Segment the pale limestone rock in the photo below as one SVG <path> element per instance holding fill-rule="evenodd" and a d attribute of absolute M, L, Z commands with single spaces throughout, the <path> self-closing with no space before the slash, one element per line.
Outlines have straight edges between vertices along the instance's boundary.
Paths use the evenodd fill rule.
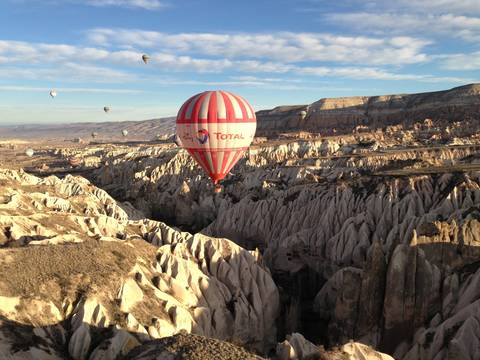
<path fill-rule="evenodd" d="M 122 286 L 120 290 L 117 298 L 119 301 L 120 311 L 128 313 L 132 307 L 134 307 L 136 303 L 142 301 L 143 297 L 143 292 L 141 288 L 140 288 L 135 280 L 130 278 L 125 281 Z"/>
<path fill-rule="evenodd" d="M 103 343 L 98 346 L 90 356 L 88 360 L 109 360 L 118 358 L 120 356 L 124 356 L 134 348 L 141 344 L 135 337 L 124 330 L 115 328 L 114 335 L 110 338 L 103 341 Z"/>
<path fill-rule="evenodd" d="M 90 347 L 91 342 L 90 329 L 88 324 L 84 323 L 80 324 L 73 333 L 69 341 L 68 350 L 71 357 L 76 360 L 83 360 L 87 359 L 88 355 L 88 351 Z"/>
<path fill-rule="evenodd" d="M 341 350 L 347 355 L 346 360 L 394 360 L 392 357 L 386 354 L 380 353 L 373 350 L 369 347 L 363 344 L 354 342 L 350 342 L 342 346 Z"/>
<path fill-rule="evenodd" d="M 315 345 L 309 341 L 304 338 L 300 333 L 292 333 L 291 335 L 287 335 L 287 338 L 284 342 L 277 344 L 276 353 L 278 360 L 300 360 L 319 353 L 319 348 Z"/>
<path fill-rule="evenodd" d="M 58 281 L 62 291 L 49 293 L 61 304 L 61 311 L 52 302 L 3 296 L 1 313 L 9 318 L 32 322 L 32 331 L 48 340 L 61 338 L 72 357 L 76 359 L 86 359 L 90 357 L 106 358 L 122 352 L 124 343 L 130 343 L 131 339 L 122 335 L 109 336 L 115 341 L 102 340 L 104 345 L 91 346 L 98 334 L 107 334 L 107 328 L 116 325 L 136 334 L 136 341 L 142 342 L 175 334 L 183 330 L 237 342 L 261 350 L 268 348 L 275 338 L 275 322 L 279 307 L 278 291 L 258 254 L 254 256 L 228 240 L 179 232 L 161 223 L 149 220 L 130 221 L 105 192 L 97 190 L 88 182 L 75 177 L 68 176 L 61 180 L 51 176 L 41 182 L 29 177 L 22 178 L 32 186 L 47 187 L 52 204 L 65 204 L 62 210 L 31 206 L 29 199 L 42 197 L 43 192 L 31 193 L 23 190 L 16 201 L 23 206 L 24 216 L 17 216 L 18 206 L 0 207 L 0 225 L 9 224 L 8 241 L 18 241 L 23 246 L 18 251 L 29 248 L 44 252 L 51 248 L 68 246 L 68 251 L 84 246 L 93 246 L 94 253 L 101 248 L 118 247 L 118 251 L 104 254 L 104 262 L 83 271 L 79 276 Z M 114 280 L 100 286 L 94 271 L 129 263 L 129 268 L 116 270 Z M 83 280 L 89 284 L 88 290 L 82 289 L 83 296 L 75 300 L 75 287 L 81 285 Z M 213 206 L 212 198 L 206 197 L 199 203 L 208 207 Z M 16 174 L 3 174 L 6 181 L 18 181 Z M 130 251 L 135 254 L 131 263 L 126 260 Z M 44 324 L 47 328 L 36 328 L 34 324 Z M 5 253 L 14 255 L 14 251 L 6 249 Z M 145 243 L 144 238 L 159 248 Z M 32 311 L 18 310 L 25 306 Z M 61 323 L 69 323 L 65 330 Z M 63 255 L 61 251 L 52 256 Z M 38 214 L 40 210 L 47 214 Z M 82 261 L 76 257 L 73 261 Z"/>

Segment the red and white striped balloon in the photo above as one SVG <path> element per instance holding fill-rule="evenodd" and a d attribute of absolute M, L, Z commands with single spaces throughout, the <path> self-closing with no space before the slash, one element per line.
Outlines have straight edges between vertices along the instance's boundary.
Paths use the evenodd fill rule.
<path fill-rule="evenodd" d="M 253 140 L 256 129 L 256 118 L 254 110 L 246 100 L 239 96 L 225 91 L 206 91 L 192 97 L 183 104 L 178 113 L 176 123 L 176 130 L 183 146 L 210 177 L 216 186 L 215 192 L 222 191 L 218 183 L 226 176 L 248 148 Z"/>

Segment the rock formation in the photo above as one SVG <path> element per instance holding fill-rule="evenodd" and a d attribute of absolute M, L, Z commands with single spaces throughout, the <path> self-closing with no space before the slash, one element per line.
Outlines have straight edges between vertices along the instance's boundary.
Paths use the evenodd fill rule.
<path fill-rule="evenodd" d="M 315 318 L 328 345 L 342 344 L 353 338 L 401 358 L 412 351 L 410 347 L 433 318 L 437 323 L 443 319 L 438 312 L 447 297 L 454 307 L 454 289 L 442 285 L 464 266 L 473 267 L 479 254 L 476 214 L 480 199 L 478 172 L 450 173 L 449 169 L 475 167 L 477 146 L 473 143 L 459 147 L 425 147 L 397 150 L 381 136 L 377 141 L 383 145 L 364 154 L 336 155 L 349 140 L 345 137 L 337 142 L 323 140 L 273 145 L 265 144 L 251 150 L 240 163 L 234 175 L 224 182 L 224 195 L 213 196 L 208 181 L 183 151 L 165 150 L 147 158 L 119 156 L 112 165 L 99 169 L 93 180 L 121 198 L 131 201 L 148 216 L 158 217 L 188 229 L 204 229 L 201 233 L 231 239 L 249 250 L 260 249 L 265 262 L 276 278 L 286 271 L 299 284 L 282 286 L 282 292 L 292 299 L 288 329 L 295 331 L 315 332 L 315 326 L 304 328 L 302 317 Z M 313 315 L 302 315 L 310 307 Z M 312 296 L 299 288 L 316 292 Z"/>
<path fill-rule="evenodd" d="M 302 130 L 320 133 L 333 134 L 333 128 L 343 133 L 350 132 L 358 126 L 367 126 L 371 128 L 383 128 L 390 125 L 402 124 L 409 125 L 428 118 L 434 124 L 473 119 L 478 119 L 480 112 L 480 84 L 471 84 L 444 91 L 414 94 L 390 95 L 363 97 L 330 98 L 322 99 L 308 106 L 276 107 L 278 108 L 258 112 L 259 125 L 258 130 L 259 135 L 277 136 L 280 128 L 282 132 L 287 131 Z M 306 119 L 300 119 L 297 115 L 300 110 L 307 110 Z"/>
<path fill-rule="evenodd" d="M 0 346 L 2 354 L 9 354 L 14 358 L 42 358 L 61 359 L 68 355 L 74 359 L 113 359 L 146 341 L 175 334 L 182 330 L 223 340 L 229 340 L 258 351 L 264 351 L 276 343 L 275 321 L 278 311 L 278 291 L 268 271 L 253 255 L 227 240 L 179 232 L 161 223 L 148 220 L 130 221 L 126 212 L 104 191 L 95 187 L 83 178 L 68 176 L 63 180 L 53 177 L 42 179 L 18 171 L 2 170 L 0 174 L 0 231 L 2 244 L 0 266 L 3 276 L 0 282 Z"/>
<path fill-rule="evenodd" d="M 262 360 L 262 357 L 249 353 L 242 348 L 226 342 L 182 332 L 179 334 L 171 337 L 167 337 L 157 340 L 151 341 L 137 347 L 125 356 L 125 359 L 134 360 L 180 360 L 184 359 L 195 360 L 213 359 L 224 360 Z"/>

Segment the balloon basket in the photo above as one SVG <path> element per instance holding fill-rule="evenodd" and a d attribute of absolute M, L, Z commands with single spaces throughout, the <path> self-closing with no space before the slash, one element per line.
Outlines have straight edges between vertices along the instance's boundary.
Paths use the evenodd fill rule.
<path fill-rule="evenodd" d="M 215 185 L 214 192 L 215 193 L 220 193 L 222 192 L 222 188 L 221 185 Z"/>

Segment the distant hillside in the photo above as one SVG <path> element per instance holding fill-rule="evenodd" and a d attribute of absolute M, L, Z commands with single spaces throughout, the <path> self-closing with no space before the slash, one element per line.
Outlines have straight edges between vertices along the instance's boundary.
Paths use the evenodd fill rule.
<path fill-rule="evenodd" d="M 257 111 L 257 136 L 274 136 L 280 133 L 298 131 L 308 131 L 329 134 L 335 129 L 338 133 L 351 132 L 357 125 L 366 125 L 372 128 L 384 127 L 397 124 L 409 124 L 429 118 L 437 123 L 467 120 L 480 120 L 480 84 L 471 84 L 443 91 L 409 94 L 331 98 L 325 98 L 308 105 L 280 106 L 270 110 Z M 175 133 L 175 117 L 164 118 L 141 121 L 39 125 L 0 126 L 0 139 L 12 138 L 23 139 L 47 139 L 58 140 L 79 137 L 88 139 L 93 131 L 99 134 L 98 140 L 117 139 L 121 138 L 121 130 L 128 129 L 130 140 L 149 140 L 158 135 L 169 135 Z M 302 110 L 307 111 L 304 120 L 299 115 Z"/>
<path fill-rule="evenodd" d="M 173 134 L 175 130 L 175 117 L 164 118 L 139 121 L 112 122 L 92 123 L 53 124 L 49 125 L 44 124 L 32 125 L 22 125 L 0 126 L 0 139 L 12 138 L 21 139 L 33 139 L 37 140 L 41 139 L 54 140 L 72 139 L 78 137 L 89 140 L 92 132 L 98 132 L 98 140 L 115 139 L 119 139 L 122 137 L 121 132 L 124 128 L 129 131 L 128 138 L 134 140 L 149 140 L 153 138 L 158 134 L 163 135 Z"/>
<path fill-rule="evenodd" d="M 402 123 L 407 124 L 430 118 L 435 122 L 446 122 L 466 120 L 480 120 L 480 84 L 471 84 L 443 91 L 412 94 L 388 95 L 365 97 L 324 98 L 310 105 L 296 106 L 283 106 L 272 109 L 257 112 L 258 127 L 257 135 L 270 135 L 280 132 L 303 130 L 324 133 L 332 132 L 334 128 L 340 132 L 350 131 L 358 125 L 367 125 L 373 128 L 380 127 Z M 301 110 L 307 111 L 306 117 L 302 120 L 299 116 Z"/>

